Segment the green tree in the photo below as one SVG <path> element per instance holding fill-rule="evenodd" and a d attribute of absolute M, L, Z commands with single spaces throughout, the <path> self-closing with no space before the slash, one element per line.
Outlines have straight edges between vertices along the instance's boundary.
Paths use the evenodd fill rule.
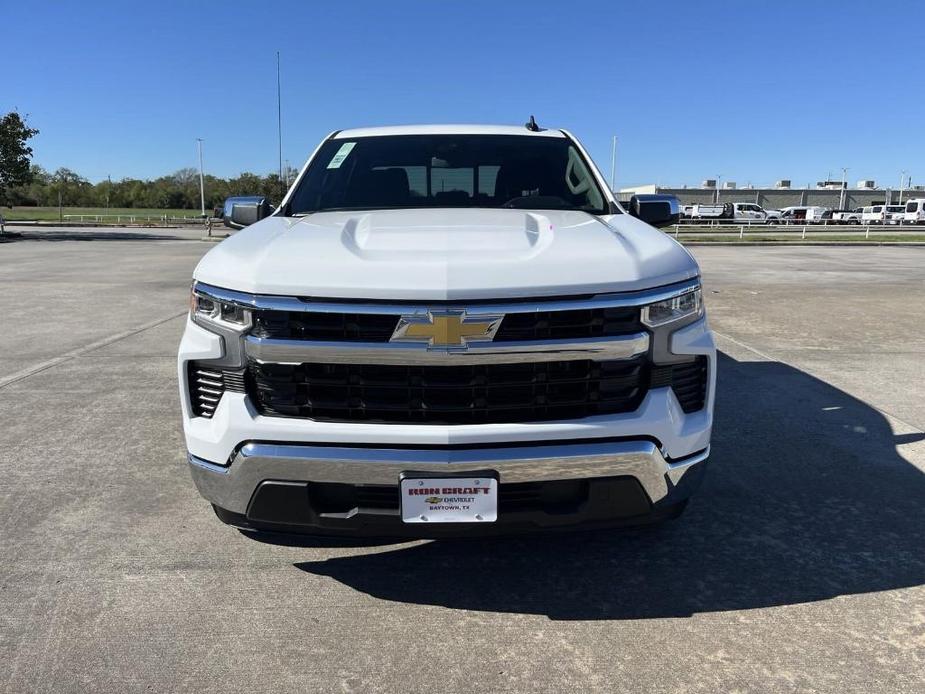
<path fill-rule="evenodd" d="M 32 154 L 32 148 L 27 145 L 28 140 L 38 133 L 38 129 L 30 128 L 19 114 L 13 111 L 0 118 L 0 201 L 9 205 L 8 192 L 13 187 L 26 185 L 31 181 L 32 173 L 30 166 L 30 161 Z"/>
<path fill-rule="evenodd" d="M 63 206 L 83 206 L 92 204 L 92 187 L 87 180 L 69 169 L 63 167 L 56 170 L 51 176 L 51 187 L 54 192 L 55 198 L 53 204 L 59 203 Z"/>

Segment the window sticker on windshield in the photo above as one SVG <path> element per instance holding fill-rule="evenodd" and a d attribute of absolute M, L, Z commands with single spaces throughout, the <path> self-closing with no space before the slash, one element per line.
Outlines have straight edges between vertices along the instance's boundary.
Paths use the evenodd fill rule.
<path fill-rule="evenodd" d="M 327 166 L 327 169 L 334 169 L 339 168 L 344 161 L 355 146 L 357 142 L 346 142 L 340 147 Z"/>

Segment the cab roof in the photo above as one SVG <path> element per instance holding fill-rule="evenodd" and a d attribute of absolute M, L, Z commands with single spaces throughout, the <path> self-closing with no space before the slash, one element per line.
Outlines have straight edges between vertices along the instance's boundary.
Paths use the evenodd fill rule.
<path fill-rule="evenodd" d="M 560 131 L 552 129 L 548 130 L 532 131 L 525 126 L 470 124 L 430 124 L 428 125 L 404 125 L 348 129 L 340 131 L 334 135 L 332 139 L 349 139 L 363 137 L 407 135 L 513 135 L 551 137 L 562 138 L 566 136 Z"/>

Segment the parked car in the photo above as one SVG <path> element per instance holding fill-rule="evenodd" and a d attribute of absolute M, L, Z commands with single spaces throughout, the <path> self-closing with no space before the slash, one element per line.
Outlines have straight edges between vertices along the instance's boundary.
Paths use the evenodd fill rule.
<path fill-rule="evenodd" d="M 829 208 L 818 206 L 792 206 L 783 208 L 781 212 L 780 222 L 784 224 L 819 224 L 831 218 L 832 212 Z"/>
<path fill-rule="evenodd" d="M 925 198 L 918 198 L 907 201 L 904 210 L 904 223 L 909 224 L 925 224 Z"/>
<path fill-rule="evenodd" d="M 905 218 L 905 205 L 888 205 L 886 211 L 886 223 L 889 224 L 899 225 L 903 223 Z"/>
<path fill-rule="evenodd" d="M 780 217 L 780 211 L 763 209 L 760 205 L 754 203 L 734 202 L 713 204 L 697 204 L 687 205 L 682 208 L 682 214 L 692 221 L 721 221 L 726 220 L 737 223 L 776 223 Z"/>
<path fill-rule="evenodd" d="M 704 310 L 699 267 L 690 253 L 656 227 L 678 222 L 677 198 L 637 195 L 623 208 L 581 144 L 565 130 L 540 130 L 532 120 L 528 127 L 435 125 L 338 130 L 321 143 L 275 213 L 254 203 L 231 206 L 231 223 L 248 226 L 208 251 L 194 271 L 190 310 L 177 359 L 187 459 L 196 485 L 222 521 L 249 532 L 434 537 L 662 521 L 677 516 L 701 478 L 710 449 L 717 358 Z"/>
<path fill-rule="evenodd" d="M 861 224 L 899 224 L 903 220 L 905 212 L 905 205 L 885 205 L 882 204 L 864 207 L 861 217 Z"/>
<path fill-rule="evenodd" d="M 879 224 L 883 222 L 884 216 L 884 205 L 876 205 L 872 206 L 865 206 L 862 210 L 861 223 L 866 225 L 871 224 Z"/>
<path fill-rule="evenodd" d="M 863 207 L 858 207 L 852 210 L 833 210 L 831 217 L 831 221 L 834 223 L 847 224 L 860 224 Z"/>

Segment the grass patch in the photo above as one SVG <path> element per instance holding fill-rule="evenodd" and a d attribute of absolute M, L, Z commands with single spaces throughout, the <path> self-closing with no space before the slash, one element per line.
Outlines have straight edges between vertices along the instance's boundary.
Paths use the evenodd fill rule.
<path fill-rule="evenodd" d="M 200 210 L 180 209 L 133 208 L 107 208 L 71 207 L 63 207 L 61 211 L 65 216 L 64 221 L 80 221 L 75 219 L 69 219 L 66 215 L 82 215 L 103 216 L 104 223 L 116 223 L 119 216 L 123 217 L 122 222 L 126 221 L 126 217 L 135 217 L 137 221 L 148 221 L 149 216 L 153 222 L 167 214 L 170 217 L 178 217 L 199 218 Z M 46 221 L 55 222 L 59 221 L 59 208 L 54 207 L 26 207 L 0 208 L 0 213 L 7 222 L 22 221 Z"/>

